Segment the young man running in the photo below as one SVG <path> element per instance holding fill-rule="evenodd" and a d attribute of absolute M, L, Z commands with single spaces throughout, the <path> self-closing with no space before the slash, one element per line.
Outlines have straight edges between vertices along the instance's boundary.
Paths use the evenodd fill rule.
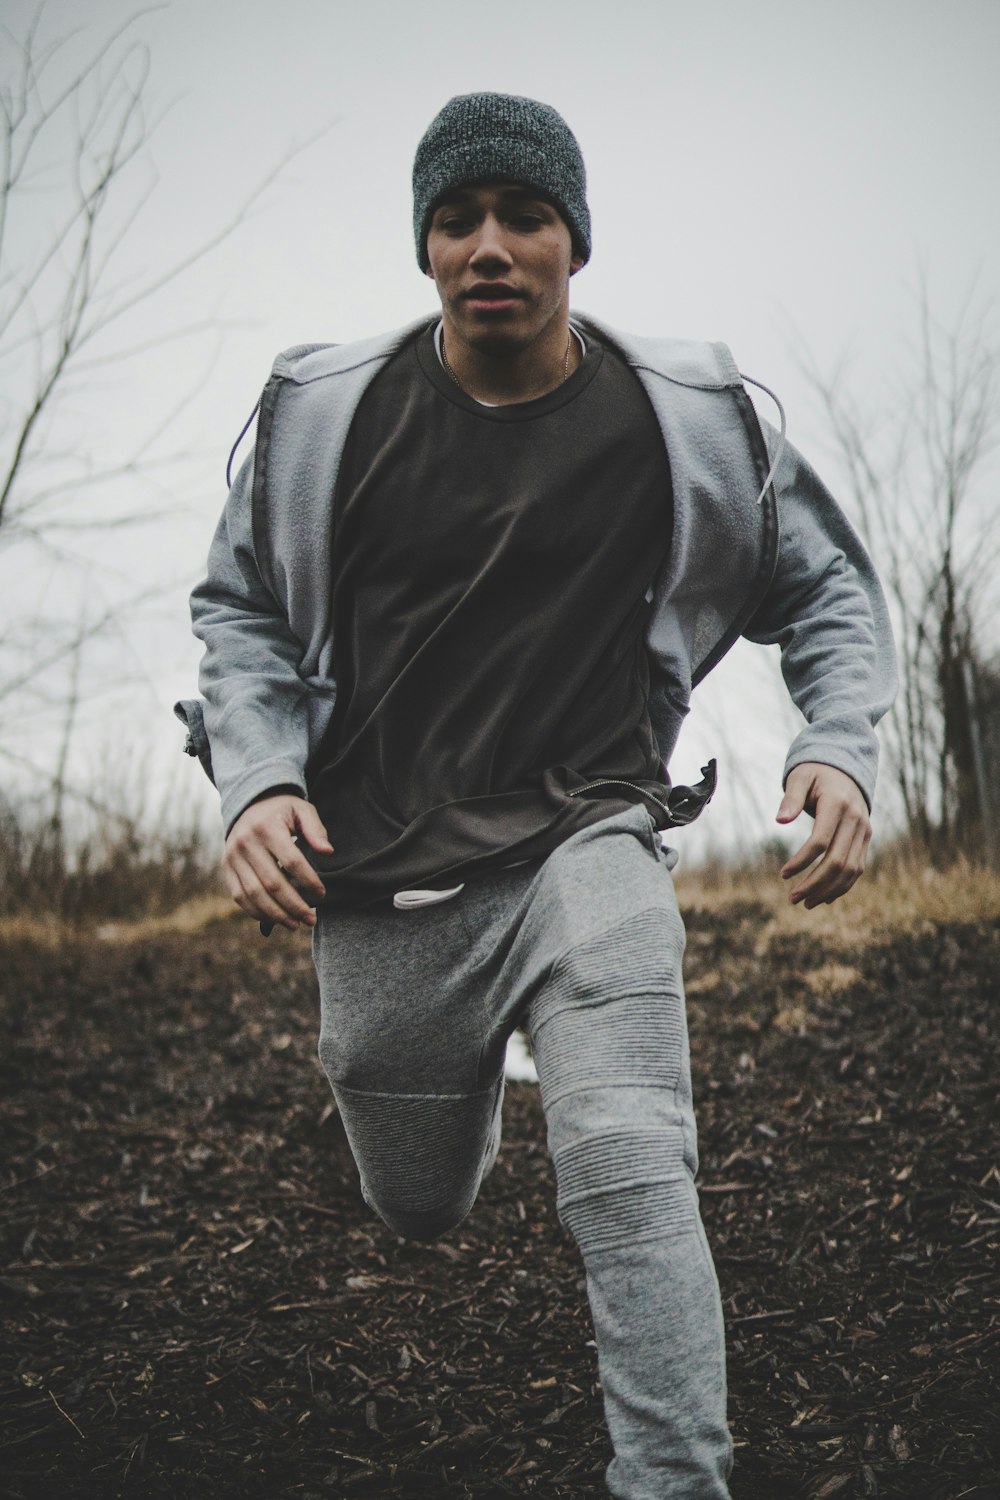
<path fill-rule="evenodd" d="M 697 1157 L 681 974 L 683 938 L 662 831 L 694 817 L 713 789 L 714 769 L 697 788 L 671 788 L 666 770 L 694 686 L 740 636 L 781 646 L 785 680 L 807 723 L 789 749 L 779 821 L 812 813 L 813 832 L 783 868 L 794 901 L 810 907 L 841 897 L 864 871 L 877 755 L 874 725 L 891 701 L 895 669 L 884 601 L 866 555 L 834 502 L 799 455 L 760 425 L 727 348 L 626 335 L 569 312 L 568 285 L 592 249 L 583 162 L 573 133 L 548 105 L 483 93 L 450 100 L 419 142 L 413 172 L 416 254 L 440 295 L 441 314 L 364 344 L 294 348 L 279 358 L 261 402 L 256 447 L 236 480 L 191 607 L 203 657 L 204 708 L 185 706 L 194 745 L 212 764 L 227 832 L 224 868 L 235 902 L 263 924 L 311 925 L 322 1007 L 320 1050 L 370 1205 L 399 1235 L 436 1238 L 467 1215 L 499 1148 L 504 1044 L 517 1023 L 532 1037 L 562 1218 L 583 1253 L 613 1455 L 607 1485 L 618 1500 L 721 1500 L 730 1471 L 721 1304 L 694 1188 Z"/>

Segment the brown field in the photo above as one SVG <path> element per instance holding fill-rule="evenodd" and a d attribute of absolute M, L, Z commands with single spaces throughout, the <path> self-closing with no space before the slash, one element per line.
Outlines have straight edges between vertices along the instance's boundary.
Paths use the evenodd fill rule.
<path fill-rule="evenodd" d="M 558 1223 L 536 1089 L 510 1085 L 503 1154 L 468 1221 L 437 1245 L 404 1245 L 367 1213 L 315 1053 L 316 1007 L 307 943 L 280 933 L 267 942 L 211 899 L 165 919 L 86 932 L 10 918 L 0 929 L 3 978 L 2 1371 L 2 1493 L 14 1500 L 177 1497 L 181 1500 L 544 1495 L 545 1500 L 599 1500 L 606 1452 L 579 1258 Z M 732 1421 L 737 1445 L 733 1500 L 886 1496 L 907 1500 L 986 1500 L 1000 1496 L 1000 1144 L 997 1121 L 1000 984 L 1000 879 L 966 867 L 943 874 L 884 868 L 836 908 L 810 914 L 787 909 L 773 877 L 686 877 L 680 884 L 689 930 L 687 978 L 702 1156 L 702 1203 L 728 1313 Z"/>

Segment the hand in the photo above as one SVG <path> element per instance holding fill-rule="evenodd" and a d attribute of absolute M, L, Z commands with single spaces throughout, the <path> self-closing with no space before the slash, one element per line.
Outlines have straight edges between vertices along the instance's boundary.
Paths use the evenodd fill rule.
<path fill-rule="evenodd" d="M 789 899 L 792 904 L 803 903 L 808 910 L 820 904 L 830 904 L 848 891 L 863 873 L 872 832 L 867 804 L 857 784 L 846 774 L 826 764 L 806 762 L 798 765 L 790 772 L 776 822 L 791 823 L 805 810 L 815 819 L 810 836 L 781 869 L 781 877 L 786 881 L 808 870 L 807 876 L 790 891 Z"/>
<path fill-rule="evenodd" d="M 235 903 L 247 914 L 263 922 L 282 925 L 294 932 L 301 922 L 312 928 L 317 918 L 302 892 L 321 899 L 325 891 L 324 884 L 292 837 L 297 833 L 319 852 L 334 852 L 315 806 L 301 797 L 280 793 L 250 804 L 235 822 L 227 838 L 222 863 L 227 885 Z"/>

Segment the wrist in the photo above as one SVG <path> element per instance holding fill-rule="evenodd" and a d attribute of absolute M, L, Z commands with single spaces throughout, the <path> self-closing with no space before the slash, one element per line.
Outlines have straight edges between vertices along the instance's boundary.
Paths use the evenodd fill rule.
<path fill-rule="evenodd" d="M 298 786 L 291 784 L 284 784 L 271 787 L 257 794 L 246 806 L 250 806 L 267 799 L 279 796 L 292 796 L 304 801 L 303 793 Z"/>

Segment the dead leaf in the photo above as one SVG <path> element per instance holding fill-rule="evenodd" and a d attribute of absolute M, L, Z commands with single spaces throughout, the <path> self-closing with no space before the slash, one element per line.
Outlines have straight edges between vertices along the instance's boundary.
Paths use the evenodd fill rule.
<path fill-rule="evenodd" d="M 898 1425 L 894 1425 L 890 1428 L 887 1438 L 887 1443 L 892 1456 L 901 1463 L 908 1461 L 911 1455 L 911 1451 L 902 1428 Z"/>

